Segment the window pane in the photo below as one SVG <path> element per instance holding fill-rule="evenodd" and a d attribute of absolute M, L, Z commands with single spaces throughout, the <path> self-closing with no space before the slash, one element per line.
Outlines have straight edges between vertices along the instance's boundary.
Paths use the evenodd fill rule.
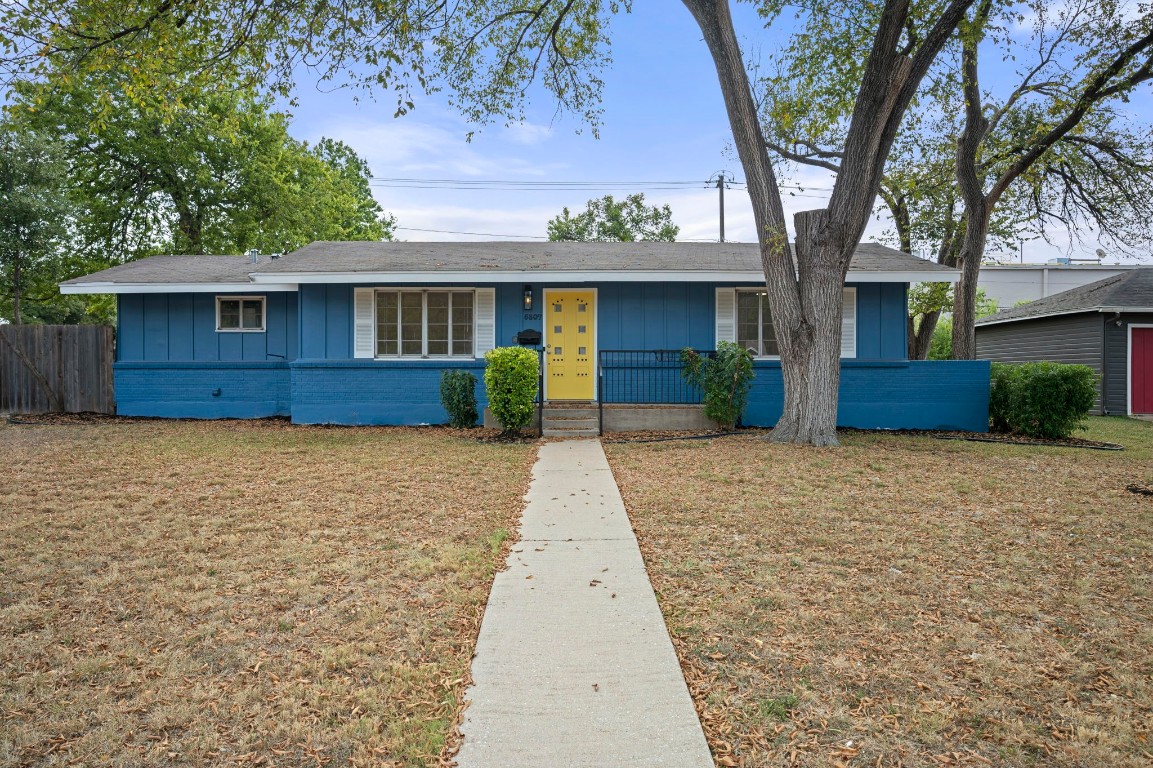
<path fill-rule="evenodd" d="M 763 354 L 760 341 L 760 311 L 761 303 L 759 294 L 752 292 L 737 292 L 737 342 L 742 348 L 752 350 L 755 355 Z"/>
<path fill-rule="evenodd" d="M 774 328 L 772 322 L 767 296 L 761 296 L 762 316 L 762 326 L 761 330 L 762 346 L 762 354 L 766 355 L 775 356 L 779 356 L 779 351 Z"/>
<path fill-rule="evenodd" d="M 449 292 L 428 292 L 426 296 L 427 306 L 427 336 L 428 340 L 427 351 L 428 355 L 447 355 L 449 351 Z"/>
<path fill-rule="evenodd" d="M 241 302 L 242 314 L 241 327 L 247 329 L 253 329 L 258 330 L 263 328 L 263 300 L 245 300 Z"/>
<path fill-rule="evenodd" d="M 420 356 L 422 352 L 423 294 L 410 292 L 401 292 L 401 334 L 402 354 Z"/>
<path fill-rule="evenodd" d="M 452 294 L 452 355 L 473 356 L 473 311 L 474 295 L 470 292 L 458 292 Z"/>
<path fill-rule="evenodd" d="M 393 290 L 386 292 L 377 292 L 376 297 L 377 344 L 377 355 L 396 355 L 398 351 L 398 310 L 399 294 Z"/>
<path fill-rule="evenodd" d="M 240 328 L 240 300 L 220 300 L 219 304 L 220 318 L 220 329 L 236 329 Z"/>

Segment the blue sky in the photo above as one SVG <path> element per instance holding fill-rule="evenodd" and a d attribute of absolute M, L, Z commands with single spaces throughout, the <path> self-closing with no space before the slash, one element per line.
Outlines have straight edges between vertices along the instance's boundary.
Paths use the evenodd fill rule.
<path fill-rule="evenodd" d="M 547 222 L 565 206 L 581 210 L 589 198 L 643 191 L 649 203 L 670 204 L 682 239 L 715 240 L 718 236 L 718 192 L 704 183 L 720 170 L 743 181 L 711 59 L 692 18 L 679 2 L 638 0 L 632 14 L 619 16 L 613 21 L 613 65 L 605 75 L 604 112 L 599 140 L 575 117 L 557 113 L 547 97 L 532 103 L 526 123 L 509 128 L 496 125 L 484 128 L 466 143 L 470 127 L 439 95 L 418 97 L 415 111 L 394 119 L 391 96 L 356 101 L 353 91 L 318 88 L 304 76 L 298 85 L 292 133 L 311 142 L 325 135 L 345 141 L 367 159 L 377 180 L 373 190 L 383 207 L 399 218 L 398 238 L 409 240 L 468 240 L 544 238 Z M 586 190 L 509 190 L 400 187 L 384 179 L 500 180 L 526 182 L 590 182 Z M 819 170 L 804 169 L 791 178 L 806 190 L 786 189 L 786 212 L 822 207 L 831 178 Z M 726 240 L 754 242 L 755 236 L 748 196 L 737 188 L 726 191 Z M 746 4 L 735 8 L 746 54 L 773 44 Z M 1038 262 L 1060 255 L 1088 256 L 1096 245 L 1053 247 L 1037 241 L 1025 243 L 1025 260 Z M 866 232 L 865 239 L 880 239 L 887 225 L 876 219 Z M 630 182 L 698 182 L 667 190 Z M 1153 117 L 1150 105 L 1139 102 L 1139 110 Z"/>

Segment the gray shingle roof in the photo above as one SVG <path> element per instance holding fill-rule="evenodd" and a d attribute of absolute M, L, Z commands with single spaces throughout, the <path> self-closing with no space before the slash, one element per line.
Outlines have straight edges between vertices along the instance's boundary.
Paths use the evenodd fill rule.
<path fill-rule="evenodd" d="M 249 274 L 266 266 L 272 260 L 267 256 L 260 257 L 258 263 L 254 264 L 245 256 L 197 255 L 166 255 L 152 257 L 130 262 L 88 275 L 66 281 L 60 285 L 81 285 L 106 282 L 125 284 L 163 284 L 167 283 L 244 284 L 250 283 Z"/>
<path fill-rule="evenodd" d="M 652 242 L 620 243 L 543 242 L 314 242 L 262 268 L 261 274 L 316 272 L 362 272 L 507 271 L 698 271 L 703 272 L 736 271 L 760 272 L 761 268 L 759 246 L 752 243 L 674 243 Z M 850 268 L 857 271 L 953 271 L 875 243 L 861 243 Z"/>
<path fill-rule="evenodd" d="M 1002 311 L 977 321 L 977 326 L 1062 314 L 1097 311 L 1104 309 L 1125 310 L 1153 308 L 1153 267 L 1143 267 L 1034 301 L 1021 306 Z"/>
<path fill-rule="evenodd" d="M 483 272 L 664 272 L 761 272 L 759 246 L 749 243 L 712 243 L 438 242 L 315 242 L 273 261 L 265 255 L 255 266 L 244 256 L 158 256 L 136 261 L 62 283 L 66 285 L 86 285 L 94 283 L 145 284 L 247 283 L 252 272 L 274 278 L 277 274 Z M 940 274 L 945 281 L 957 271 L 875 243 L 861 243 L 854 257 L 850 270 L 860 272 L 910 272 Z"/>

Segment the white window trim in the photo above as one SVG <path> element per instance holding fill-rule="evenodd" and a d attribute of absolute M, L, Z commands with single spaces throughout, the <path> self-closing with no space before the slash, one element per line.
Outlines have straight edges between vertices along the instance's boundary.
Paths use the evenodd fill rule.
<path fill-rule="evenodd" d="M 741 294 L 763 294 L 766 292 L 764 288 L 748 287 L 735 289 L 733 309 L 734 313 L 733 321 L 734 339 L 739 339 L 739 302 Z M 754 360 L 780 360 L 780 355 L 752 355 Z M 758 333 L 762 332 L 764 327 L 758 328 Z M 775 322 L 774 324 L 774 334 L 775 332 Z"/>
<path fill-rule="evenodd" d="M 857 290 L 856 286 L 843 286 L 842 324 L 842 335 L 839 359 L 853 359 L 857 357 L 857 327 L 858 313 Z M 737 336 L 737 320 L 739 293 L 764 293 L 764 288 L 744 286 L 746 287 L 717 288 L 718 295 L 721 291 L 733 291 L 732 312 L 732 318 L 721 318 L 718 313 L 717 322 L 718 330 L 723 323 L 726 330 L 731 327 L 733 335 L 732 339 L 735 343 Z M 846 347 L 843 333 L 845 325 L 844 308 L 849 306 L 848 296 L 851 292 L 853 339 L 851 348 Z M 753 360 L 780 361 L 780 355 L 754 355 Z"/>
<path fill-rule="evenodd" d="M 267 329 L 267 296 L 249 296 L 217 295 L 216 300 L 216 332 L 221 333 L 265 333 Z M 259 301 L 261 306 L 261 324 L 259 328 L 221 328 L 221 301 L 244 301 Z M 241 306 L 241 322 L 243 322 L 243 310 Z"/>
<path fill-rule="evenodd" d="M 377 286 L 372 289 L 372 351 L 373 359 L 383 361 L 460 361 L 476 359 L 476 354 L 478 343 L 478 289 L 470 287 L 433 286 L 429 287 L 401 287 Z M 472 316 L 472 351 L 468 354 L 451 354 L 451 338 L 449 342 L 449 355 L 431 355 L 427 353 L 428 338 L 427 333 L 428 313 L 427 298 L 422 299 L 422 336 L 421 341 L 422 355 L 402 354 L 403 342 L 399 337 L 400 329 L 398 324 L 397 355 L 385 355 L 378 352 L 377 330 L 378 326 L 377 307 L 377 296 L 385 292 L 426 294 L 430 292 L 447 293 L 469 293 L 473 295 Z"/>

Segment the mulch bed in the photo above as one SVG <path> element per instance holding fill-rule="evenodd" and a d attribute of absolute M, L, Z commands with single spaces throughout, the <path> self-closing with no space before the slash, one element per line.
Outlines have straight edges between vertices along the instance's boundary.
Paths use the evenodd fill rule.
<path fill-rule="evenodd" d="M 1039 446 L 1081 448 L 1117 451 L 1124 450 L 1124 446 L 1117 444 L 1074 437 L 1062 439 L 1042 439 L 1013 434 L 934 430 L 867 430 L 845 429 L 840 431 L 852 433 L 880 433 L 930 437 L 935 439 L 956 440 Z"/>

